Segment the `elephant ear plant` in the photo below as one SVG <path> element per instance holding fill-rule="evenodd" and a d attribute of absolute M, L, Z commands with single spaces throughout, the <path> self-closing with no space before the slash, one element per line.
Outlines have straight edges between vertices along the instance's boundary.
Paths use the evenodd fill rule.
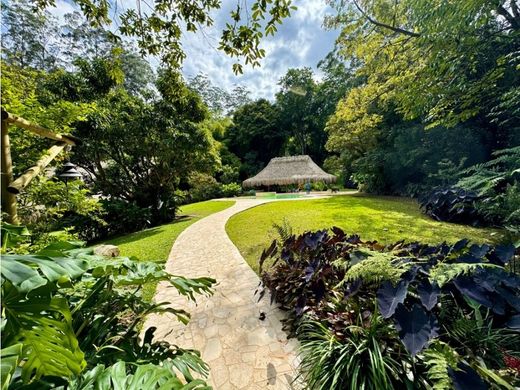
<path fill-rule="evenodd" d="M 511 271 L 510 265 L 520 254 L 512 245 L 496 246 L 471 244 L 464 239 L 451 246 L 445 243 L 436 246 L 401 242 L 384 246 L 374 241 L 364 242 L 356 235 L 348 236 L 337 227 L 330 232 L 326 230 L 288 237 L 281 243 L 274 243 L 263 253 L 261 261 L 272 258 L 274 266 L 261 274 L 264 289 L 289 315 L 285 325 L 300 339 L 302 351 L 302 373 L 309 388 L 316 389 L 453 389 L 512 389 L 520 384 L 520 277 Z"/>
<path fill-rule="evenodd" d="M 24 255 L 8 254 L 2 256 L 1 283 L 2 316 L 1 389 L 107 389 L 111 388 L 132 389 L 209 389 L 204 380 L 196 379 L 208 375 L 208 367 L 200 358 L 199 352 L 160 342 L 153 342 L 154 328 L 148 329 L 140 342 L 138 327 L 149 313 L 171 313 L 184 323 L 189 322 L 189 313 L 169 307 L 168 302 L 152 303 L 142 301 L 139 291 L 144 282 L 161 281 L 169 284 L 188 299 L 194 300 L 196 294 L 211 294 L 212 278 L 189 279 L 167 273 L 160 264 L 122 257 L 109 259 L 93 255 L 92 250 L 79 247 L 77 243 L 57 242 L 36 254 Z"/>

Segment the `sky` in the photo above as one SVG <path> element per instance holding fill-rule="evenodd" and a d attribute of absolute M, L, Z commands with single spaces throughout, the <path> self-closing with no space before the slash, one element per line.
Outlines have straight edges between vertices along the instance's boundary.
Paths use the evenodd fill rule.
<path fill-rule="evenodd" d="M 298 8 L 289 19 L 284 20 L 274 37 L 270 36 L 262 42 L 262 46 L 266 51 L 266 57 L 261 60 L 261 66 L 253 69 L 249 65 L 244 67 L 243 75 L 236 76 L 232 71 L 232 64 L 236 61 L 217 50 L 220 34 L 226 21 L 229 21 L 229 11 L 237 2 L 223 0 L 227 5 L 214 14 L 214 26 L 210 29 L 205 29 L 203 34 L 190 34 L 186 36 L 183 42 L 187 55 L 183 68 L 185 76 L 190 77 L 200 73 L 207 74 L 213 84 L 230 91 L 235 84 L 246 86 L 251 92 L 252 98 L 265 98 L 272 100 L 278 88 L 278 81 L 286 73 L 289 68 L 310 67 L 316 71 L 317 64 L 322 59 L 333 49 L 335 40 L 338 35 L 338 31 L 326 31 L 322 26 L 324 15 L 332 13 L 332 9 L 326 4 L 325 0 L 306 0 L 294 1 Z"/>
<path fill-rule="evenodd" d="M 261 46 L 266 52 L 266 57 L 261 60 L 261 66 L 254 68 L 244 65 L 243 74 L 237 76 L 232 71 L 232 65 L 236 60 L 229 57 L 217 49 L 221 33 L 226 22 L 230 20 L 230 10 L 236 6 L 236 0 L 223 0 L 222 8 L 211 13 L 215 24 L 196 33 L 185 33 L 182 42 L 187 57 L 183 64 L 182 70 L 185 77 L 189 78 L 201 73 L 206 74 L 214 85 L 229 91 L 236 85 L 241 85 L 246 87 L 250 90 L 252 99 L 263 98 L 273 100 L 278 87 L 278 80 L 291 68 L 310 67 L 315 71 L 316 77 L 320 79 L 320 73 L 317 69 L 318 62 L 326 56 L 333 48 L 338 32 L 325 30 L 322 26 L 325 15 L 333 13 L 332 9 L 327 5 L 326 0 L 293 0 L 298 9 L 292 12 L 292 16 L 284 21 L 274 36 L 269 36 L 263 40 Z M 56 7 L 50 11 L 60 19 L 64 14 L 74 11 L 75 6 L 69 0 L 57 0 Z M 133 7 L 136 0 L 122 0 L 123 6 Z M 158 65 L 158 60 L 148 58 L 152 65 Z"/>

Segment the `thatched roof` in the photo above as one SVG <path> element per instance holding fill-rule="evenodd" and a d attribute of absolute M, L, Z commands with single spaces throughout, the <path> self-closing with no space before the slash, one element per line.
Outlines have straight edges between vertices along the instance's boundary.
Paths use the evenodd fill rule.
<path fill-rule="evenodd" d="M 300 155 L 302 156 L 281 157 L 273 158 L 264 169 L 255 176 L 244 181 L 243 184 L 244 187 L 253 187 L 263 185 L 281 185 L 300 184 L 308 182 L 315 182 L 322 181 L 326 183 L 331 183 L 336 181 L 336 177 L 323 171 L 308 155 Z"/>

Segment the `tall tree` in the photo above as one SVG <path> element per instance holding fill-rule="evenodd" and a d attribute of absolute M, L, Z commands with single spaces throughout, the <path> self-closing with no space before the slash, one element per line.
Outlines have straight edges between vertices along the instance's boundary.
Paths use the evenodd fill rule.
<path fill-rule="evenodd" d="M 59 31 L 56 19 L 49 12 L 35 13 L 29 0 L 15 0 L 8 3 L 2 3 L 2 23 L 5 28 L 2 32 L 2 58 L 12 64 L 22 68 L 31 67 L 37 69 L 52 69 L 58 64 L 58 49 Z"/>
<path fill-rule="evenodd" d="M 74 150 L 74 161 L 88 171 L 93 176 L 96 189 L 107 196 L 132 202 L 143 208 L 150 208 L 155 223 L 172 218 L 176 201 L 173 194 L 181 179 L 193 171 L 210 170 L 215 163 L 215 155 L 211 153 L 211 139 L 199 124 L 207 117 L 208 112 L 199 97 L 185 86 L 180 76 L 174 72 L 165 70 L 160 73 L 157 83 L 160 99 L 148 103 L 139 97 L 130 95 L 122 88 L 112 89 L 104 98 L 97 100 L 97 110 L 84 121 L 77 123 L 75 134 L 86 141 Z"/>
<path fill-rule="evenodd" d="M 451 127 L 471 119 L 479 126 L 485 127 L 495 136 L 494 147 L 504 147 L 513 140 L 520 129 L 518 111 L 520 76 L 518 71 L 520 42 L 519 37 L 520 14 L 516 0 L 483 1 L 473 0 L 453 2 L 422 0 L 395 1 L 391 0 L 352 0 L 345 2 L 335 2 L 338 9 L 338 16 L 330 21 L 332 25 L 343 29 L 338 41 L 343 55 L 359 62 L 358 75 L 367 78 L 367 87 L 373 90 L 375 99 L 393 101 L 395 108 L 406 119 L 417 119 L 425 121 L 429 127 L 441 125 Z"/>
<path fill-rule="evenodd" d="M 251 99 L 249 98 L 250 92 L 246 87 L 239 85 L 235 85 L 231 91 L 227 91 L 213 84 L 209 77 L 206 74 L 200 73 L 197 75 L 189 79 L 189 87 L 199 94 L 213 114 L 217 116 L 229 116 L 230 114 L 241 106 L 251 102 Z"/>
<path fill-rule="evenodd" d="M 462 168 L 470 162 L 478 162 L 487 159 L 492 150 L 520 143 L 519 98 L 520 76 L 518 72 L 519 55 L 518 6 L 515 2 L 470 0 L 463 2 L 454 2 L 415 0 L 395 2 L 391 0 L 351 0 L 346 2 L 336 2 L 338 13 L 332 24 L 343 29 L 338 42 L 340 54 L 355 64 L 356 74 L 363 83 L 350 90 L 340 103 L 327 125 L 329 136 L 327 149 L 341 156 L 348 171 L 371 190 L 387 192 L 400 192 L 405 184 L 434 184 L 429 178 L 438 176 L 445 165 Z M 405 141 L 414 145 L 414 150 L 406 148 Z M 465 143 L 473 146 L 473 152 L 466 150 Z M 429 133 L 422 136 L 418 128 Z"/>
<path fill-rule="evenodd" d="M 233 115 L 233 125 L 229 127 L 225 136 L 225 143 L 231 152 L 240 158 L 242 162 L 241 173 L 241 177 L 245 178 L 256 173 L 268 163 L 271 158 L 278 156 L 283 152 L 286 139 L 286 133 L 278 126 L 279 114 L 275 105 L 264 99 L 260 99 L 256 101 L 245 105 L 239 108 Z"/>
<path fill-rule="evenodd" d="M 72 66 L 74 61 L 78 58 L 86 59 L 90 59 L 109 55 L 117 44 L 111 40 L 111 33 L 102 27 L 93 27 L 81 12 L 76 11 L 64 15 L 64 23 L 60 26 L 61 36 L 60 42 L 61 52 L 61 57 L 66 66 Z"/>

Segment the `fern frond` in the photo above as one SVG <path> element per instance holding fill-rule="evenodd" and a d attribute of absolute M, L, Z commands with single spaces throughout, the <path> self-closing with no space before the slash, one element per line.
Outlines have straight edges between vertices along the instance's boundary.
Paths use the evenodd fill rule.
<path fill-rule="evenodd" d="M 391 253 L 387 253 L 368 250 L 364 250 L 363 253 L 367 255 L 367 258 L 352 266 L 345 275 L 344 281 L 351 281 L 359 279 L 369 283 L 377 283 L 383 280 L 389 280 L 394 283 L 398 282 L 402 274 L 408 270 L 412 265 L 414 263 L 405 263 L 398 259 Z"/>
<path fill-rule="evenodd" d="M 281 242 L 284 242 L 290 238 L 293 234 L 293 229 L 289 222 L 287 218 L 284 217 L 281 224 L 277 224 L 275 223 L 272 225 L 275 230 L 280 238 Z"/>
<path fill-rule="evenodd" d="M 486 263 L 439 263 L 434 267 L 430 270 L 429 277 L 430 281 L 435 282 L 441 287 L 450 281 L 461 275 L 473 273 L 477 269 L 483 267 L 488 267 L 493 268 L 500 267 L 494 264 Z"/>
<path fill-rule="evenodd" d="M 446 390 L 452 388 L 452 382 L 448 372 L 448 367 L 456 367 L 460 359 L 460 358 L 456 351 L 447 344 L 439 340 L 435 340 L 423 354 L 423 360 L 428 370 L 427 375 L 432 384 L 432 388 L 438 390 Z"/>

